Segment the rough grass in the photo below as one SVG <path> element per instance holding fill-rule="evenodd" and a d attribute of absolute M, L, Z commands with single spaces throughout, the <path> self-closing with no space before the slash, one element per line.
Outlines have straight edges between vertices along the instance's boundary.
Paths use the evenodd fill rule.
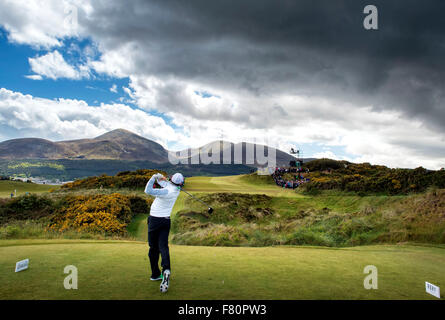
<path fill-rule="evenodd" d="M 173 265 L 171 283 L 168 293 L 162 295 L 159 291 L 159 282 L 149 281 L 147 243 L 126 241 L 14 240 L 2 240 L 0 244 L 0 299 L 198 299 L 359 299 L 438 299 L 425 293 L 425 280 L 441 287 L 445 286 L 443 267 L 445 263 L 445 252 L 443 248 L 403 246 L 375 246 L 337 249 L 333 248 L 293 247 L 242 248 L 170 246 Z M 365 290 L 363 284 L 365 276 L 363 270 L 368 264 L 378 267 L 378 290 Z M 62 272 L 67 264 L 78 267 L 78 290 L 64 290 L 63 282 L 67 275 Z M 26 271 L 14 273 L 15 262 L 30 258 L 30 267 Z"/>
<path fill-rule="evenodd" d="M 203 207 L 187 199 L 185 205 L 186 209 L 179 211 L 173 219 L 173 230 L 172 242 L 179 244 L 195 245 L 240 246 L 298 245 L 342 246 L 351 246 L 381 243 L 413 242 L 445 244 L 445 190 L 438 190 L 427 193 L 405 197 L 373 196 L 362 197 L 346 193 L 340 194 L 329 192 L 322 195 L 292 199 L 288 197 L 270 197 L 266 195 L 225 193 L 201 194 L 201 198 L 215 208 L 214 214 L 208 215 Z"/>
<path fill-rule="evenodd" d="M 145 241 L 148 238 L 147 233 L 148 232 L 147 227 L 147 219 L 149 215 L 148 213 L 146 214 L 140 214 L 133 218 L 133 219 L 127 228 L 128 234 L 139 240 Z"/>

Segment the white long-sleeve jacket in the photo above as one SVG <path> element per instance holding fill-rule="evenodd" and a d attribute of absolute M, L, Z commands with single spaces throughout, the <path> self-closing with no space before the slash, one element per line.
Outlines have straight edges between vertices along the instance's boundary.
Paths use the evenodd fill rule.
<path fill-rule="evenodd" d="M 145 193 L 156 197 L 151 206 L 150 213 L 151 216 L 160 217 L 170 217 L 173 207 L 178 197 L 180 192 L 180 188 L 167 181 L 160 181 L 156 179 L 156 174 L 150 178 L 147 184 L 145 189 Z M 155 179 L 162 188 L 160 189 L 154 189 L 153 187 Z"/>

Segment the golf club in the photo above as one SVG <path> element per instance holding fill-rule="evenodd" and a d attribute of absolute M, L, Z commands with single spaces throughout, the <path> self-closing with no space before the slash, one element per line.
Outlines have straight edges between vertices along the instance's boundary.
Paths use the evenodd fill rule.
<path fill-rule="evenodd" d="M 197 198 L 191 194 L 186 191 L 181 189 L 181 191 L 185 192 L 188 195 L 194 199 L 202 203 L 208 207 L 208 212 L 210 215 L 213 211 L 213 208 L 211 207 L 203 201 L 201 199 Z"/>

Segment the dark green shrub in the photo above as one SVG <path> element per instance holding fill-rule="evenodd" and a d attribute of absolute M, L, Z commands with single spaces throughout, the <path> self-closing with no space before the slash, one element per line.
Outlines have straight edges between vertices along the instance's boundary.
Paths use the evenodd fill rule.
<path fill-rule="evenodd" d="M 312 171 L 305 176 L 311 179 L 304 187 L 305 192 L 310 192 L 314 189 L 324 190 L 335 189 L 357 192 L 363 195 L 366 193 L 384 193 L 393 195 L 423 192 L 431 186 L 436 186 L 440 188 L 445 188 L 445 170 L 433 171 L 420 167 L 413 169 L 393 169 L 383 166 L 371 165 L 368 163 L 356 164 L 343 161 L 338 161 L 327 159 L 322 159 L 309 162 L 305 165 Z"/>
<path fill-rule="evenodd" d="M 142 170 L 120 172 L 116 176 L 100 175 L 102 176 L 91 177 L 84 179 L 75 181 L 71 183 L 68 183 L 62 186 L 62 189 L 68 190 L 91 189 L 107 188 L 116 189 L 120 189 L 124 188 L 129 189 L 143 189 L 152 175 L 159 172 L 165 176 L 167 176 L 167 173 L 161 170 L 156 170 L 140 169 Z"/>
<path fill-rule="evenodd" d="M 39 219 L 43 217 L 47 216 L 53 213 L 54 207 L 54 201 L 48 197 L 44 196 L 40 196 L 33 194 L 20 196 L 19 197 L 4 201 L 0 206 L 0 224 L 2 224 L 12 220 L 16 220 Z"/>
<path fill-rule="evenodd" d="M 340 161 L 324 158 L 323 159 L 319 159 L 311 161 L 307 163 L 303 166 L 307 168 L 311 171 L 320 171 L 332 169 L 331 170 L 337 169 L 344 168 L 345 164 L 349 163 L 345 161 Z"/>
<path fill-rule="evenodd" d="M 149 213 L 151 204 L 153 201 L 152 199 L 148 199 L 137 196 L 131 196 L 130 198 L 129 196 L 130 204 L 130 208 L 133 215 L 143 213 L 141 214 Z"/>

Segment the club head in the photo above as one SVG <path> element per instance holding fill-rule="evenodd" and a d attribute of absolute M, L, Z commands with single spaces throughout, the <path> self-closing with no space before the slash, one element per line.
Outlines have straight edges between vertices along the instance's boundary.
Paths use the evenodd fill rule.
<path fill-rule="evenodd" d="M 208 213 L 211 214 L 213 212 L 213 208 L 209 207 L 208 209 Z"/>

